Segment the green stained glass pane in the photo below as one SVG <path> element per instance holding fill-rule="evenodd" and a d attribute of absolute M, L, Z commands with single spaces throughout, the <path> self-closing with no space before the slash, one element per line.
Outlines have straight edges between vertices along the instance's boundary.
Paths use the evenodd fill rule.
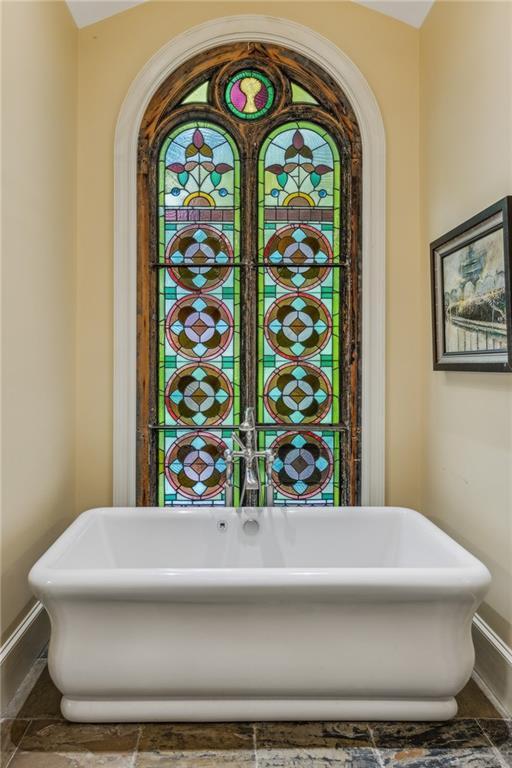
<path fill-rule="evenodd" d="M 159 297 L 159 316 L 158 419 L 167 429 L 159 431 L 158 499 L 162 505 L 223 505 L 225 491 L 225 462 L 223 453 L 227 446 L 221 429 L 223 424 L 232 424 L 240 419 L 239 363 L 240 359 L 240 270 L 233 266 L 239 261 L 240 229 L 240 162 L 237 148 L 229 133 L 205 120 L 184 123 L 173 131 L 163 143 L 160 154 L 158 188 L 162 204 L 160 208 L 160 267 L 158 271 Z"/>
<path fill-rule="evenodd" d="M 196 103 L 208 103 L 208 90 L 209 82 L 207 81 L 198 86 L 193 90 L 182 100 L 181 104 Z"/>
<path fill-rule="evenodd" d="M 295 121 L 284 124 L 270 133 L 260 150 L 258 193 L 259 197 L 258 234 L 260 268 L 258 278 L 258 418 L 261 423 L 289 425 L 289 429 L 273 436 L 267 431 L 261 436 L 262 447 L 272 447 L 277 454 L 274 470 L 278 504 L 336 504 L 339 497 L 340 432 L 321 430 L 322 424 L 339 425 L 341 412 L 339 384 L 340 338 L 339 296 L 341 284 L 340 253 L 340 161 L 338 149 L 332 137 L 320 126 L 308 121 Z M 294 433 L 293 426 L 302 428 Z"/>
<path fill-rule="evenodd" d="M 298 103 L 303 103 L 318 104 L 318 102 L 309 92 L 299 85 L 297 83 L 291 82 L 292 101 Z"/>
<path fill-rule="evenodd" d="M 254 120 L 260 118 L 269 112 L 274 102 L 275 96 L 275 89 L 269 78 L 258 70 L 248 69 L 238 72 L 228 79 L 225 91 L 225 99 L 228 109 L 239 118 L 243 120 Z"/>

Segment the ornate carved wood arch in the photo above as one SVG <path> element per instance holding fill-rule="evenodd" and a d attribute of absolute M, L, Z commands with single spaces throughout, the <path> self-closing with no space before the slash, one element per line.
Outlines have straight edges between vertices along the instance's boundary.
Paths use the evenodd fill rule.
<path fill-rule="evenodd" d="M 341 163 L 340 225 L 340 259 L 343 278 L 340 287 L 341 332 L 340 337 L 340 425 L 334 428 L 341 434 L 340 504 L 358 504 L 360 492 L 359 462 L 360 456 L 361 326 L 361 139 L 353 110 L 339 86 L 318 66 L 298 53 L 273 44 L 261 43 L 238 43 L 217 47 L 186 62 L 161 85 L 149 103 L 140 127 L 137 172 L 138 215 L 137 346 L 137 504 L 156 505 L 157 493 L 157 338 L 157 252 L 158 236 L 157 175 L 159 152 L 165 138 L 180 124 L 195 120 L 206 120 L 227 130 L 237 145 L 241 160 L 241 262 L 258 264 L 258 169 L 258 154 L 265 139 L 273 129 L 291 121 L 306 120 L 324 127 L 336 143 Z M 274 105 L 267 115 L 255 121 L 242 121 L 226 108 L 224 96 L 227 82 L 235 73 L 246 69 L 259 71 L 268 77 L 275 86 Z M 241 338 L 241 398 L 243 405 L 254 405 L 256 396 L 255 344 L 257 315 L 256 306 L 256 269 L 245 269 L 242 283 L 241 302 L 246 320 Z M 208 84 L 208 104 L 181 103 L 186 96 L 206 80 Z M 297 84 L 313 95 L 317 103 L 297 103 L 292 100 L 291 82 Z"/>

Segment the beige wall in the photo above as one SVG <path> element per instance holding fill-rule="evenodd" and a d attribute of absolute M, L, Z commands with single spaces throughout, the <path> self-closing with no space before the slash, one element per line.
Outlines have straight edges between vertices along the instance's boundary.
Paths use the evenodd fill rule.
<path fill-rule="evenodd" d="M 2 358 L 2 623 L 4 639 L 25 612 L 31 598 L 26 576 L 31 565 L 67 523 L 74 512 L 74 345 L 76 92 L 77 31 L 63 2 L 7 2 L 2 4 Z"/>
<path fill-rule="evenodd" d="M 388 285 L 387 356 L 387 493 L 389 503 L 418 506 L 420 498 L 421 458 L 420 433 L 421 429 L 422 349 L 418 342 L 421 329 L 421 264 L 419 248 L 418 87 L 418 32 L 411 27 L 349 2 L 290 3 L 286 2 L 149 3 L 79 31 L 79 83 L 77 323 L 77 510 L 111 503 L 112 483 L 112 316 L 113 146 L 115 125 L 120 106 L 130 84 L 146 61 L 168 40 L 188 27 L 213 18 L 241 13 L 266 13 L 299 21 L 331 39 L 356 63 L 369 82 L 381 107 L 386 130 L 388 155 L 387 270 Z"/>
<path fill-rule="evenodd" d="M 429 285 L 426 257 L 429 242 L 512 191 L 512 2 L 436 2 L 420 33 L 421 148 L 423 253 L 424 319 L 426 402 L 425 426 L 424 511 L 487 564 L 494 577 L 487 601 L 479 612 L 501 637 L 512 645 L 512 375 L 431 371 Z"/>

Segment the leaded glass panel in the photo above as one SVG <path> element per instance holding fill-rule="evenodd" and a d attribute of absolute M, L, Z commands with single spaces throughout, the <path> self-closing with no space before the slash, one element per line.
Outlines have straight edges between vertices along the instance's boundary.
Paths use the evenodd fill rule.
<path fill-rule="evenodd" d="M 239 322 L 240 273 L 239 268 L 240 214 L 239 210 L 240 166 L 237 148 L 227 132 L 215 125 L 200 121 L 182 125 L 168 136 L 161 148 L 159 166 L 159 351 L 158 418 L 160 426 L 170 427 L 159 431 L 159 504 L 223 504 L 225 472 L 223 452 L 226 446 L 221 433 L 210 428 L 238 422 L 240 413 L 239 358 L 240 335 Z"/>
<path fill-rule="evenodd" d="M 259 421 L 264 425 L 279 424 L 297 426 L 328 424 L 332 427 L 340 426 L 340 331 L 339 304 L 341 269 L 341 256 L 339 251 L 340 159 L 335 143 L 324 129 L 310 122 L 298 121 L 280 126 L 271 133 L 262 146 L 259 163 L 259 243 L 260 263 L 258 286 L 258 387 Z M 339 487 L 335 481 L 340 450 L 338 433 L 334 430 L 326 432 L 284 432 L 272 441 L 268 429 L 261 439 L 264 447 L 272 447 L 276 452 L 274 480 L 278 489 L 278 503 L 337 503 Z"/>

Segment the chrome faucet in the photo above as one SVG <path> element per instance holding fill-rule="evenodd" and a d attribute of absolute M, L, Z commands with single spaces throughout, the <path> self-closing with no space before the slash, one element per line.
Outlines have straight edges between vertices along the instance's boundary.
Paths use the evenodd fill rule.
<path fill-rule="evenodd" d="M 242 497 L 249 491 L 261 492 L 261 484 L 259 470 L 259 461 L 262 457 L 265 461 L 264 506 L 273 506 L 274 490 L 272 475 L 272 467 L 274 459 L 273 449 L 257 450 L 256 431 L 254 408 L 246 408 L 243 422 L 239 426 L 239 430 L 245 437 L 245 442 L 233 431 L 233 445 L 239 449 L 227 449 L 224 453 L 226 464 L 226 489 L 225 500 L 226 506 L 233 506 L 233 467 L 235 459 L 244 459 L 244 480 L 242 486 Z"/>

